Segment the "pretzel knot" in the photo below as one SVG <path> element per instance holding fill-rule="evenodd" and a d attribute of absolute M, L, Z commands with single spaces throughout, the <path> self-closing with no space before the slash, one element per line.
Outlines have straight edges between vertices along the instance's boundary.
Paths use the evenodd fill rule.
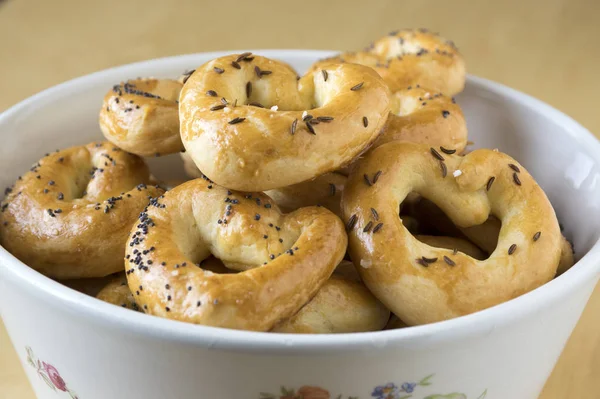
<path fill-rule="evenodd" d="M 383 80 L 371 68 L 350 64 L 333 64 L 312 72 L 297 80 L 296 74 L 288 65 L 262 57 L 241 54 L 218 58 L 203 65 L 190 76 L 181 92 L 180 103 L 181 137 L 187 151 L 199 169 L 218 184 L 235 189 L 247 191 L 260 191 L 292 185 L 335 170 L 351 161 L 373 142 L 384 125 L 389 113 L 389 92 Z"/>
<path fill-rule="evenodd" d="M 55 278 L 101 277 L 122 270 L 122 258 L 125 252 L 124 246 L 132 223 L 151 198 L 160 195 L 163 190 L 144 184 L 149 182 L 149 171 L 143 160 L 136 156 L 123 151 L 108 142 L 75 147 L 49 154 L 33 166 L 30 171 L 19 179 L 1 206 L 0 221 L 4 227 L 0 230 L 0 244 L 22 261 L 42 273 Z"/>
<path fill-rule="evenodd" d="M 250 330 L 267 331 L 278 322 L 291 316 L 313 297 L 330 276 L 345 254 L 347 239 L 341 220 L 328 210 L 318 207 L 307 207 L 283 216 L 276 205 L 264 193 L 253 194 L 230 191 L 205 178 L 188 182 L 169 191 L 140 215 L 139 224 L 134 227 L 127 250 L 125 266 L 130 289 L 136 294 L 136 301 L 147 313 L 198 324 Z M 212 254 L 229 268 L 244 271 L 234 274 L 218 274 L 202 269 L 200 262 Z M 133 237 L 141 237 L 138 243 Z"/>
<path fill-rule="evenodd" d="M 416 30 L 407 29 L 393 32 L 388 35 L 377 40 L 363 51 L 345 53 L 320 61 L 313 65 L 311 69 L 320 69 L 323 63 L 334 62 L 344 62 L 355 63 L 370 66 L 384 79 L 392 92 L 418 84 L 435 92 L 441 92 L 449 96 L 455 95 L 463 90 L 465 82 L 465 62 L 454 43 L 441 37 L 437 34 L 423 29 Z"/>
<path fill-rule="evenodd" d="M 543 191 L 525 169 L 507 155 L 492 150 L 477 150 L 462 157 L 420 144 L 393 142 L 377 148 L 365 157 L 352 172 L 342 196 L 342 210 L 351 228 L 349 246 L 352 258 L 361 260 L 355 264 L 367 286 L 394 313 L 410 325 L 429 323 L 467 314 L 499 304 L 529 291 L 549 281 L 556 273 L 561 251 L 561 234 L 553 208 Z M 443 210 L 457 226 L 466 227 L 481 224 L 493 213 L 502 223 L 497 246 L 488 259 L 480 261 L 458 251 L 431 247 L 415 239 L 402 224 L 397 215 L 401 201 L 413 191 L 430 200 Z M 373 177 L 376 173 L 379 177 L 374 184 Z M 388 246 L 391 241 L 395 243 L 393 249 Z"/>
<path fill-rule="evenodd" d="M 183 84 L 176 80 L 147 78 L 131 80 L 116 85 L 105 95 L 99 117 L 100 127 L 106 139 L 128 152 L 141 156 L 154 156 L 165 155 L 181 151 L 183 147 L 179 132 L 178 98 Z"/>

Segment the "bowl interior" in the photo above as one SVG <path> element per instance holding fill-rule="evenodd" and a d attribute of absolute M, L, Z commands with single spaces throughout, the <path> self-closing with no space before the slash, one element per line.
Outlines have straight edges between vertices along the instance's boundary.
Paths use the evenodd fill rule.
<path fill-rule="evenodd" d="M 547 193 L 565 229 L 564 234 L 574 242 L 577 260 L 586 254 L 596 243 L 600 235 L 600 171 L 600 146 L 595 138 L 573 120 L 539 101 L 505 87 L 474 77 L 469 77 L 465 91 L 456 97 L 467 118 L 470 139 L 475 143 L 473 147 L 496 148 L 511 155 L 527 168 Z M 126 79 L 138 76 L 177 77 L 180 73 L 225 53 L 204 53 L 156 60 L 114 68 L 71 81 L 34 96 L 0 116 L 0 135 L 2 142 L 0 149 L 0 183 L 6 186 L 11 184 L 46 152 L 103 139 L 98 126 L 98 114 L 104 94 L 114 84 Z M 257 53 L 288 62 L 302 74 L 314 60 L 331 54 L 331 52 L 313 51 L 271 50 Z M 179 155 L 149 159 L 154 174 L 162 180 L 184 176 Z"/>

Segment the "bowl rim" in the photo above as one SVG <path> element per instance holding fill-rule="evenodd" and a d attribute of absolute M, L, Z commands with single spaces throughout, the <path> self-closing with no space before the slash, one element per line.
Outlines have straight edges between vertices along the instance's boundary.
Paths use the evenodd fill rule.
<path fill-rule="evenodd" d="M 552 306 L 570 293 L 600 274 L 600 239 L 568 272 L 532 291 L 512 300 L 472 314 L 445 321 L 402 329 L 372 332 L 337 334 L 285 334 L 244 331 L 197 325 L 147 315 L 120 308 L 74 290 L 51 279 L 30 268 L 0 246 L 0 275 L 12 280 L 31 295 L 89 322 L 162 341 L 171 341 L 218 349 L 275 354 L 295 354 L 328 353 L 370 348 L 385 345 L 414 348 L 418 346 L 437 344 L 484 334 L 527 317 L 541 307 Z M 149 66 L 157 68 L 188 59 L 193 63 L 198 58 L 212 59 L 223 55 L 244 52 L 237 50 L 206 52 L 159 58 L 132 63 L 103 70 L 67 81 L 44 90 L 18 103 L 0 114 L 0 135 L 3 125 L 29 107 L 66 91 L 79 92 L 81 83 L 101 82 L 111 76 L 127 73 L 134 77 L 136 69 Z M 557 124 L 581 147 L 590 149 L 596 162 L 600 165 L 600 142 L 584 127 L 570 117 L 547 104 L 526 94 L 483 78 L 467 75 L 467 84 L 509 99 Z M 332 55 L 335 51 L 317 50 L 269 49 L 251 51 L 272 58 L 296 57 L 314 60 Z"/>

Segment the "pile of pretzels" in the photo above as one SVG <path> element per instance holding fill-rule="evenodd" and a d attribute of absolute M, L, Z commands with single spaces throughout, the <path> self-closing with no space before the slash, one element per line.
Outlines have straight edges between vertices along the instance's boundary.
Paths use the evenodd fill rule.
<path fill-rule="evenodd" d="M 572 245 L 564 238 L 550 201 L 531 175 L 515 159 L 495 149 L 468 150 L 467 124 L 453 96 L 464 90 L 465 64 L 454 43 L 423 29 L 392 32 L 363 51 L 347 53 L 316 62 L 302 78 L 288 64 L 247 52 L 216 58 L 174 80 L 139 78 L 115 84 L 105 95 L 98 119 L 106 140 L 48 153 L 8 189 L 0 208 L 0 244 L 34 270 L 74 287 L 92 284 L 99 289 L 89 291 L 103 301 L 151 315 L 202 325 L 244 330 L 287 333 L 347 333 L 399 328 L 446 320 L 495 306 L 532 290 L 568 269 L 574 263 Z M 143 158 L 180 153 L 189 179 L 178 182 L 156 181 Z"/>

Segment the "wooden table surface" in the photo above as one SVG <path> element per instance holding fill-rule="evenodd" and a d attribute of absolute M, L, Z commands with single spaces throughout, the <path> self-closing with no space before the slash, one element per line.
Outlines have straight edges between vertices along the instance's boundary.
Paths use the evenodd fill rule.
<path fill-rule="evenodd" d="M 600 20 L 600 3 L 592 0 L 451 1 L 345 0 L 335 1 L 212 1 L 174 0 L 161 2 L 114 0 L 91 1 L 81 0 L 0 0 L 0 111 L 41 90 L 66 80 L 112 66 L 152 58 L 187 53 L 231 49 L 274 48 L 353 49 L 366 45 L 370 40 L 397 28 L 408 27 L 426 27 L 439 32 L 457 43 L 466 59 L 469 72 L 500 82 L 537 97 L 572 116 L 596 134 L 600 133 L 600 114 L 595 96 L 600 92 Z M 540 399 L 598 399 L 600 393 L 600 289 L 597 289 L 545 388 Z M 34 397 L 4 329 L 0 322 L 0 397 L 30 399 Z"/>

